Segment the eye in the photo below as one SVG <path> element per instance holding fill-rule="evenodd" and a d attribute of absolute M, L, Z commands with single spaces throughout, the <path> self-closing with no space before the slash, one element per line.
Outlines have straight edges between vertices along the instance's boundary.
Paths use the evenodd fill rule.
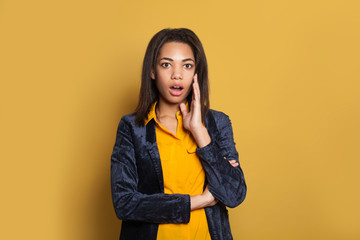
<path fill-rule="evenodd" d="M 166 68 L 170 67 L 170 63 L 166 62 L 164 63 L 162 63 L 161 66 L 165 68 Z"/>
<path fill-rule="evenodd" d="M 185 66 L 184 64 L 185 68 L 192 68 L 192 64 L 185 64 Z"/>

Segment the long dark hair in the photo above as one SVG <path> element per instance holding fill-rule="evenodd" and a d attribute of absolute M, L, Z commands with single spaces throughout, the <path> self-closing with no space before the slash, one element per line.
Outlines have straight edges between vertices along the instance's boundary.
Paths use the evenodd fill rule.
<path fill-rule="evenodd" d="M 141 126 L 143 125 L 152 106 L 158 99 L 158 91 L 154 81 L 151 78 L 151 74 L 152 68 L 155 72 L 157 59 L 161 48 L 165 43 L 172 42 L 179 42 L 188 44 L 192 49 L 195 59 L 195 71 L 198 75 L 198 79 L 201 97 L 201 108 L 202 120 L 204 121 L 210 106 L 209 101 L 208 67 L 204 49 L 199 39 L 193 31 L 183 28 L 169 29 L 164 29 L 154 35 L 150 41 L 145 54 L 143 62 L 142 77 L 139 99 L 138 105 L 135 112 L 136 119 L 135 117 L 136 124 Z M 187 97 L 188 102 L 191 107 L 192 94 L 192 90 Z"/>

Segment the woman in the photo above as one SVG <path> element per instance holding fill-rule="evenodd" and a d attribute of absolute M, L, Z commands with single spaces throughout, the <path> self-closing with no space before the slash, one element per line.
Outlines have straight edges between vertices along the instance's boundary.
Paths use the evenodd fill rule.
<path fill-rule="evenodd" d="M 201 42 L 190 29 L 165 29 L 157 33 L 151 40 L 147 48 L 143 63 L 142 80 L 138 105 L 135 113 L 124 116 L 119 123 L 116 140 L 111 160 L 111 173 L 112 195 L 115 210 L 118 217 L 123 220 L 120 239 L 223 239 L 228 240 L 232 238 L 226 207 L 236 207 L 245 199 L 246 187 L 243 174 L 238 162 L 238 154 L 235 147 L 230 119 L 223 113 L 209 109 L 208 80 L 207 62 Z"/>

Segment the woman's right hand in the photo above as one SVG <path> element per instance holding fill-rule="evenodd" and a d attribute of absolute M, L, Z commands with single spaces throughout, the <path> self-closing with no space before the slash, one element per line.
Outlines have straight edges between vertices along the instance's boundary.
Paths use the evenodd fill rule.
<path fill-rule="evenodd" d="M 214 206 L 218 201 L 219 200 L 215 199 L 211 192 L 208 190 L 208 186 L 207 185 L 204 191 L 201 195 L 204 197 L 206 202 L 207 202 L 207 206 Z"/>
<path fill-rule="evenodd" d="M 203 193 L 199 195 L 195 195 L 190 197 L 191 205 L 191 210 L 195 210 L 207 207 L 214 206 L 218 201 L 218 200 L 214 198 L 214 197 L 208 189 L 208 187 L 207 185 Z"/>

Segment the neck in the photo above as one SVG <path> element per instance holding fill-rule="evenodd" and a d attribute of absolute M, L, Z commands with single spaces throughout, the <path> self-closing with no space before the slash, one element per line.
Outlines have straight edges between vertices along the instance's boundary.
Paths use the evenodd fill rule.
<path fill-rule="evenodd" d="M 159 117 L 164 117 L 164 116 L 176 118 L 176 114 L 180 109 L 180 103 L 178 103 L 174 104 L 170 103 L 163 101 L 165 100 L 159 99 L 157 106 L 156 112 Z"/>

